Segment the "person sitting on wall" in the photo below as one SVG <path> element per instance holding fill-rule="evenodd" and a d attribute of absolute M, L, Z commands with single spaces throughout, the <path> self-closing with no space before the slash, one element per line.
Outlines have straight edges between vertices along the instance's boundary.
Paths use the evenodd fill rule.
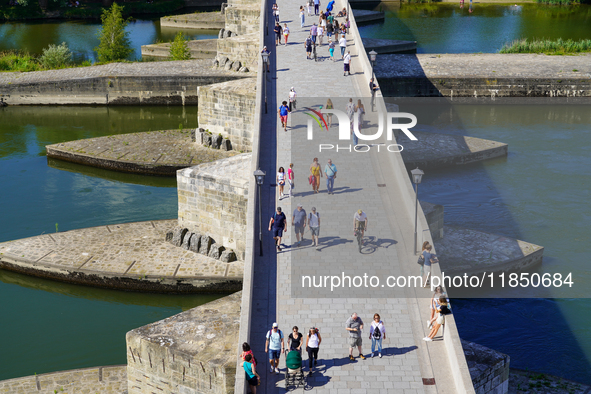
<path fill-rule="evenodd" d="M 337 17 L 346 17 L 347 15 L 347 13 L 346 8 L 343 8 L 337 15 Z"/>

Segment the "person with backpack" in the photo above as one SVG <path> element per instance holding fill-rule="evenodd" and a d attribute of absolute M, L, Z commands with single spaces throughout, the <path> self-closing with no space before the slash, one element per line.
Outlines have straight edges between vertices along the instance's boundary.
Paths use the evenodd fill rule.
<path fill-rule="evenodd" d="M 276 24 L 274 28 L 275 37 L 276 45 L 281 45 L 281 36 L 283 32 L 282 30 L 283 30 L 278 21 Z"/>
<path fill-rule="evenodd" d="M 381 321 L 379 313 L 375 313 L 373 319 L 374 319 L 370 327 L 369 339 L 372 341 L 371 348 L 371 357 L 374 357 L 376 346 L 380 359 L 382 356 L 382 339 L 386 339 L 386 331 L 384 326 L 383 321 Z"/>
<path fill-rule="evenodd" d="M 282 331 L 278 328 L 278 324 L 276 322 L 272 324 L 272 329 L 266 334 L 265 353 L 269 352 L 270 372 L 273 373 L 280 373 L 278 368 L 280 355 L 285 351 L 284 342 L 284 337 Z"/>
<path fill-rule="evenodd" d="M 273 230 L 273 237 L 275 241 L 276 245 L 277 251 L 281 251 L 280 244 L 281 246 L 282 233 L 287 231 L 286 220 L 286 216 L 282 211 L 281 207 L 277 207 L 277 211 L 276 212 L 271 219 L 269 225 L 269 231 Z"/>
<path fill-rule="evenodd" d="M 432 341 L 441 326 L 445 324 L 445 315 L 451 313 L 448 302 L 446 296 L 441 296 L 439 299 L 439 306 L 437 309 L 437 317 L 431 329 L 429 334 L 423 340 L 428 342 Z"/>
<path fill-rule="evenodd" d="M 307 59 L 311 59 L 312 45 L 312 39 L 310 35 L 305 41 L 305 45 L 307 57 Z"/>

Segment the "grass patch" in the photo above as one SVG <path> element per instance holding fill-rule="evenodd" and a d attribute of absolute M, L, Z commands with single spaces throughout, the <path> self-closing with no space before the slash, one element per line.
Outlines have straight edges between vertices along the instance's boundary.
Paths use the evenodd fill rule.
<path fill-rule="evenodd" d="M 4 52 L 0 52 L 0 71 L 19 71 L 21 72 L 38 71 L 43 69 L 43 67 L 35 57 L 25 52 L 17 51 L 6 51 Z"/>
<path fill-rule="evenodd" d="M 540 4 L 561 5 L 565 5 L 580 4 L 581 0 L 536 0 L 537 3 Z"/>
<path fill-rule="evenodd" d="M 499 52 L 504 54 L 525 53 L 541 53 L 555 55 L 573 54 L 591 52 L 591 39 L 583 39 L 578 41 L 574 41 L 570 39 L 564 40 L 560 38 L 558 39 L 533 39 L 535 40 L 522 39 L 516 40 L 510 43 L 506 43 Z"/>

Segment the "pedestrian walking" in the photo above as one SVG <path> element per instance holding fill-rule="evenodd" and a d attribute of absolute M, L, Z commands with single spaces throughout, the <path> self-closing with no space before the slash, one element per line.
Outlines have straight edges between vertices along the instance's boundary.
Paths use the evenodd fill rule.
<path fill-rule="evenodd" d="M 264 46 L 261 52 L 262 54 L 264 53 L 268 55 L 270 55 L 270 53 L 267 48 L 268 47 Z M 267 72 L 269 72 L 269 63 L 268 61 L 266 62 Z M 268 60 L 268 57 L 267 58 Z"/>
<path fill-rule="evenodd" d="M 311 16 L 312 12 L 312 8 L 314 5 L 314 0 L 308 0 L 307 5 L 307 15 L 310 16 Z"/>
<path fill-rule="evenodd" d="M 286 23 L 284 23 L 283 32 L 283 37 L 284 35 L 285 44 L 283 45 L 287 45 L 288 41 L 288 37 L 290 33 L 290 30 Z"/>
<path fill-rule="evenodd" d="M 276 46 L 281 44 L 282 27 L 280 26 L 279 22 L 276 22 L 274 29 L 275 36 Z"/>
<path fill-rule="evenodd" d="M 344 76 L 349 75 L 351 75 L 350 71 L 350 67 L 351 59 L 350 51 L 346 51 L 348 52 L 345 54 L 343 59 L 344 63 Z"/>
<path fill-rule="evenodd" d="M 324 176 L 322 174 L 322 172 L 320 166 L 318 162 L 318 158 L 314 158 L 313 162 L 310 167 L 310 171 L 312 184 L 314 193 L 319 193 L 320 177 Z"/>
<path fill-rule="evenodd" d="M 313 0 L 314 2 L 314 12 L 317 17 L 319 15 L 320 1 L 321 0 Z"/>
<path fill-rule="evenodd" d="M 288 338 L 288 344 L 290 351 L 294 351 L 294 350 L 300 353 L 301 355 L 301 349 L 303 342 L 303 334 L 299 332 L 298 326 L 294 326 Z"/>
<path fill-rule="evenodd" d="M 304 44 L 306 49 L 307 59 L 309 59 L 311 58 L 312 46 L 312 40 L 311 35 L 309 35 Z"/>
<path fill-rule="evenodd" d="M 308 217 L 308 223 L 311 233 L 312 240 L 314 245 L 316 246 L 316 250 L 318 251 L 320 250 L 319 243 L 320 220 L 320 216 L 319 212 L 317 212 L 315 207 L 312 207 L 310 213 Z"/>
<path fill-rule="evenodd" d="M 289 194 L 291 199 L 292 196 L 293 198 L 293 190 L 295 186 L 294 181 L 293 163 L 290 163 L 289 169 L 288 169 L 287 173 L 287 177 L 289 184 L 290 190 Z"/>
<path fill-rule="evenodd" d="M 308 354 L 309 368 L 309 375 L 311 375 L 313 366 L 316 366 L 318 362 L 318 355 L 319 347 L 321 343 L 322 339 L 320 334 L 318 328 L 314 327 L 311 327 L 307 335 L 306 344 L 306 350 Z"/>
<path fill-rule="evenodd" d="M 358 102 L 355 106 L 354 110 L 357 115 L 358 123 L 358 129 L 361 130 L 364 123 L 364 119 L 365 111 L 364 106 L 360 99 L 358 99 Z"/>
<path fill-rule="evenodd" d="M 280 22 L 279 21 L 277 17 L 278 4 L 276 3 L 275 2 L 272 6 L 272 13 L 273 17 L 276 22 Z"/>
<path fill-rule="evenodd" d="M 286 216 L 282 211 L 281 207 L 277 207 L 276 212 L 270 220 L 269 225 L 269 231 L 273 231 L 273 238 L 275 241 L 277 251 L 281 251 L 281 246 L 280 248 L 283 232 L 287 232 L 286 220 Z"/>
<path fill-rule="evenodd" d="M 256 366 L 253 362 L 254 357 L 250 354 L 247 354 L 242 364 L 243 368 L 245 372 L 246 380 L 250 387 L 251 394 L 256 394 L 256 389 L 260 382 L 260 377 L 256 371 Z"/>
<path fill-rule="evenodd" d="M 323 26 L 319 25 L 317 29 L 317 33 L 319 46 L 321 46 L 323 43 L 324 34 L 324 30 Z"/>
<path fill-rule="evenodd" d="M 297 94 L 293 87 L 291 87 L 289 94 L 289 108 L 290 112 L 294 110 L 296 110 L 296 104 Z"/>
<path fill-rule="evenodd" d="M 370 327 L 369 339 L 371 340 L 371 357 L 374 357 L 376 347 L 380 358 L 382 358 L 382 340 L 386 338 L 386 331 L 383 322 L 382 323 L 379 313 L 374 313 L 373 321 Z"/>
<path fill-rule="evenodd" d="M 343 36 L 339 39 L 337 38 L 338 40 L 341 52 L 342 59 L 344 59 L 347 42 L 344 36 Z"/>
<path fill-rule="evenodd" d="M 328 98 L 327 101 L 325 108 L 326 109 L 334 109 L 333 103 L 332 102 L 330 98 Z M 328 114 L 327 115 L 327 123 L 329 129 L 332 125 L 332 119 L 333 115 L 330 113 Z"/>
<path fill-rule="evenodd" d="M 316 44 L 317 38 L 317 31 L 318 29 L 316 23 L 313 23 L 310 30 L 310 35 L 312 38 L 313 43 Z"/>
<path fill-rule="evenodd" d="M 284 188 L 286 180 L 286 176 L 285 172 L 284 167 L 280 167 L 277 173 L 276 180 L 277 184 L 279 187 L 279 199 L 282 199 L 284 196 Z"/>
<path fill-rule="evenodd" d="M 294 228 L 295 233 L 297 242 L 295 246 L 299 247 L 304 238 L 304 232 L 307 222 L 307 217 L 306 212 L 303 208 L 302 204 L 298 204 L 296 209 L 293 211 L 292 220 L 292 225 Z M 301 240 L 300 238 L 301 235 Z"/>
<path fill-rule="evenodd" d="M 429 241 L 424 241 L 422 245 L 421 254 L 420 254 L 417 262 L 420 266 L 420 270 L 421 278 L 424 274 L 424 267 L 425 257 L 423 253 L 426 249 L 427 246 L 430 245 Z"/>
<path fill-rule="evenodd" d="M 329 40 L 330 41 L 333 35 L 334 30 L 334 26 L 332 22 L 327 22 L 326 29 L 326 34 Z"/>
<path fill-rule="evenodd" d="M 300 6 L 300 16 L 301 28 L 304 28 L 305 22 L 305 15 L 304 6 Z"/>
<path fill-rule="evenodd" d="M 374 80 L 375 79 L 371 78 L 369 83 L 369 87 L 371 95 L 371 109 L 373 113 L 375 110 L 375 98 L 376 92 L 378 89 L 378 88 L 374 82 Z"/>
<path fill-rule="evenodd" d="M 280 106 L 278 110 L 278 114 L 280 115 L 281 124 L 284 129 L 284 131 L 287 131 L 287 126 L 288 114 L 290 111 L 289 107 L 287 105 L 287 101 L 283 101 L 281 106 Z"/>
<path fill-rule="evenodd" d="M 276 322 L 272 324 L 272 329 L 266 334 L 265 353 L 269 352 L 270 372 L 280 373 L 278 368 L 280 356 L 284 351 L 284 336 L 282 332 L 278 327 L 278 325 Z"/>
<path fill-rule="evenodd" d="M 327 179 L 326 178 L 327 191 L 329 195 L 334 195 L 334 180 L 336 179 L 337 173 L 337 168 L 335 164 L 333 164 L 331 159 L 328 159 L 328 161 L 324 169 L 324 175 L 325 175 Z"/>
<path fill-rule="evenodd" d="M 424 257 L 424 272 L 423 283 L 424 287 L 428 286 L 431 269 L 431 265 L 434 263 L 438 262 L 436 255 L 431 253 L 432 249 L 432 245 L 428 244 L 425 248 L 425 249 L 422 253 Z"/>
<path fill-rule="evenodd" d="M 357 346 L 359 353 L 359 357 L 363 360 L 367 359 L 362 353 L 362 338 L 361 336 L 363 328 L 363 322 L 360 317 L 358 317 L 357 313 L 353 313 L 346 321 L 346 329 L 349 333 L 349 358 L 352 362 L 355 359 L 353 355 L 353 349 Z"/>

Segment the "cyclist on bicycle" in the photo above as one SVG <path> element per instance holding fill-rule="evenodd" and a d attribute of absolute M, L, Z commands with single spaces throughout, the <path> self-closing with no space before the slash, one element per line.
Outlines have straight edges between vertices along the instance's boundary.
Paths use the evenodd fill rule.
<path fill-rule="evenodd" d="M 361 242 L 363 245 L 363 241 L 364 231 L 367 229 L 368 225 L 368 219 L 366 214 L 360 209 L 355 213 L 354 218 L 354 229 L 355 233 L 360 232 L 361 232 Z"/>

